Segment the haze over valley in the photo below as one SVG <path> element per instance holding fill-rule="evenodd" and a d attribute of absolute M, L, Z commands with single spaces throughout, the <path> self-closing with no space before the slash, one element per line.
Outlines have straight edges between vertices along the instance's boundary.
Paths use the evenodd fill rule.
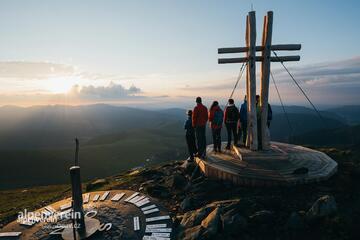
<path fill-rule="evenodd" d="M 5 106 L 0 108 L 0 189 L 6 189 L 42 185 L 69 183 L 67 172 L 74 160 L 74 138 L 78 137 L 80 141 L 80 163 L 83 169 L 82 174 L 85 180 L 104 177 L 135 167 L 156 164 L 163 161 L 184 159 L 187 155 L 186 145 L 184 138 L 183 124 L 186 118 L 184 109 L 177 108 L 153 110 L 99 104 L 83 106 L 44 106 L 24 107 Z M 316 145 L 333 145 L 358 144 L 358 138 L 353 138 L 358 131 L 360 122 L 360 106 L 349 106 L 326 110 L 321 112 L 324 122 L 309 108 L 293 106 L 285 107 L 291 124 L 289 128 L 286 116 L 280 106 L 273 106 L 274 118 L 271 127 L 271 134 L 274 141 L 289 142 Z M 211 143 L 211 134 L 209 130 L 207 134 L 208 143 Z M 224 142 L 226 137 L 224 128 L 222 138 Z M 345 140 L 343 135 L 348 136 Z"/>

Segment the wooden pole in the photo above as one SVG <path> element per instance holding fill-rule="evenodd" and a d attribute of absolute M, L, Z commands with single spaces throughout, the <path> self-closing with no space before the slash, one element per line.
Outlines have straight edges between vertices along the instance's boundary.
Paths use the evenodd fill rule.
<path fill-rule="evenodd" d="M 270 64 L 271 48 L 272 34 L 273 14 L 270 10 L 264 18 L 264 22 L 263 35 L 262 43 L 264 47 L 262 54 L 263 60 L 261 66 L 261 71 L 260 94 L 261 119 L 261 144 L 260 144 L 263 150 L 268 150 L 270 147 L 270 135 L 269 130 L 267 126 L 268 110 L 269 83 L 270 71 Z"/>
<path fill-rule="evenodd" d="M 300 56 L 296 55 L 297 56 L 282 56 L 274 57 L 270 57 L 270 61 L 273 62 L 283 62 L 294 61 L 298 61 L 300 60 Z"/>
<path fill-rule="evenodd" d="M 246 88 L 247 106 L 247 111 L 249 111 L 249 104 L 250 100 L 249 99 L 250 91 L 250 87 L 249 68 L 249 64 L 248 62 L 246 69 Z M 247 114 L 247 128 L 246 141 L 245 145 L 249 148 L 250 146 L 250 139 L 249 128 L 250 116 L 251 115 Z M 249 38 L 249 15 L 247 15 L 246 20 L 246 33 L 245 38 L 246 46 L 248 46 Z M 247 56 L 246 59 L 248 59 L 248 52 L 249 48 L 247 47 L 245 48 L 247 49 L 246 56 Z"/>
<path fill-rule="evenodd" d="M 271 62 L 283 62 L 294 61 L 298 61 L 300 60 L 300 56 L 296 55 L 297 56 L 285 56 L 271 57 L 269 58 Z M 218 60 L 218 64 L 239 63 L 247 62 L 249 58 L 245 57 L 243 58 L 219 58 Z M 262 62 L 264 58 L 262 57 L 264 56 L 256 56 L 255 59 L 255 61 Z"/>
<path fill-rule="evenodd" d="M 251 11 L 248 15 L 247 20 L 247 26 L 246 45 L 249 50 L 247 53 L 248 60 L 247 69 L 247 98 L 248 100 L 247 113 L 248 118 L 247 137 L 248 135 L 246 145 L 252 150 L 258 150 L 257 127 L 256 102 L 256 61 L 255 57 L 256 51 L 255 46 L 256 48 L 256 24 L 255 11 Z"/>
<path fill-rule="evenodd" d="M 241 63 L 249 61 L 247 60 L 249 59 L 245 57 L 243 58 L 219 58 L 218 60 L 218 64 L 236 63 Z"/>

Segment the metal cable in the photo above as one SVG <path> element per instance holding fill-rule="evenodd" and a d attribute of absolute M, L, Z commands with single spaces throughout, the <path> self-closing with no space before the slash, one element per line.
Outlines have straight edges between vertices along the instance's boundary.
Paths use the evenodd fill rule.
<path fill-rule="evenodd" d="M 272 71 L 270 71 L 270 76 L 271 74 L 272 81 L 274 85 L 278 96 L 283 110 L 285 116 L 287 120 L 288 126 L 290 131 L 289 136 L 289 143 L 292 137 L 293 129 L 289 118 L 284 105 L 280 94 L 276 83 L 273 75 Z"/>
<path fill-rule="evenodd" d="M 233 89 L 229 98 L 230 100 L 233 96 L 234 92 L 235 91 L 240 80 L 243 74 L 245 68 L 243 67 L 247 65 L 246 61 L 245 63 L 244 61 L 240 69 L 239 74 L 237 78 L 237 80 Z"/>
<path fill-rule="evenodd" d="M 281 64 L 292 79 L 296 85 L 300 90 L 305 97 L 308 101 L 321 120 L 322 120 L 325 125 L 326 123 L 324 119 L 320 113 L 310 99 L 305 92 L 298 83 L 290 72 L 286 67 L 283 62 L 284 61 L 281 61 L 276 52 L 273 50 L 272 52 L 274 53 L 275 57 L 279 59 Z"/>

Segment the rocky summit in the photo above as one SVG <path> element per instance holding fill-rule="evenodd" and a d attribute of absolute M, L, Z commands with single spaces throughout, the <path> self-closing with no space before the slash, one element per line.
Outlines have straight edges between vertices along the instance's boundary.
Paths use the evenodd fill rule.
<path fill-rule="evenodd" d="M 84 184 L 83 188 L 91 191 L 125 189 L 141 192 L 155 198 L 168 209 L 174 223 L 173 228 L 175 238 L 183 240 L 208 239 L 318 239 L 360 239 L 360 233 L 358 227 L 360 220 L 360 195 L 358 188 L 360 181 L 358 158 L 350 152 L 327 149 L 327 153 L 337 160 L 339 167 L 338 173 L 326 181 L 318 183 L 287 187 L 253 187 L 234 185 L 229 182 L 212 179 L 203 176 L 194 162 L 184 161 L 170 161 L 157 165 L 139 168 L 106 178 L 91 181 Z M 70 191 L 66 190 L 61 193 L 60 198 L 70 197 Z M 16 218 L 7 218 L 3 224 Z M 27 193 L 31 192 L 30 188 Z"/>
<path fill-rule="evenodd" d="M 202 175 L 195 163 L 187 161 L 173 161 L 157 166 L 138 169 L 106 179 L 107 184 L 101 187 L 102 190 L 111 189 L 130 189 L 145 193 L 157 199 L 169 209 L 173 219 L 177 239 L 327 239 L 359 239 L 360 233 L 356 227 L 360 219 L 360 195 L 357 189 L 360 178 L 358 167 L 351 157 L 343 157 L 347 153 L 331 150 L 328 154 L 332 154 L 337 159 L 342 156 L 338 162 L 340 171 L 328 181 L 291 187 L 247 187 L 235 185 L 228 182 L 211 179 Z"/>

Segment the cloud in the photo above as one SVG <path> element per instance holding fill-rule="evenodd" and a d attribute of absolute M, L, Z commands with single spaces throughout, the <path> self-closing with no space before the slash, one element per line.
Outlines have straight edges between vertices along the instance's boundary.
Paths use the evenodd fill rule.
<path fill-rule="evenodd" d="M 200 85 L 202 86 L 196 85 L 191 85 L 187 84 L 183 87 L 179 87 L 178 89 L 181 90 L 193 92 L 194 91 L 202 91 L 221 90 L 227 90 L 227 89 L 231 90 L 234 86 L 237 79 L 235 78 L 238 76 L 236 76 L 232 78 L 227 78 L 223 79 L 220 81 L 216 80 L 216 82 L 220 82 L 222 83 L 212 84 L 211 83 L 205 84 Z M 241 81 L 245 82 L 245 73 L 244 73 Z"/>
<path fill-rule="evenodd" d="M 0 61 L 0 80 L 8 79 L 12 80 L 14 79 L 23 81 L 28 80 L 44 80 L 55 77 L 59 78 L 72 76 L 73 77 L 77 77 L 85 80 L 96 81 L 108 82 L 112 81 L 127 80 L 138 80 L 144 76 L 109 74 L 83 71 L 75 66 L 64 64 L 50 62 L 46 62 L 18 61 Z"/>
<path fill-rule="evenodd" d="M 128 98 L 135 97 L 139 97 L 139 95 L 138 94 L 142 92 L 141 89 L 133 85 L 128 88 L 126 88 L 122 85 L 111 82 L 108 86 L 97 86 L 97 87 L 92 85 L 79 87 L 81 86 L 78 85 L 74 85 L 71 90 L 69 94 L 73 97 L 83 99 L 106 100 L 112 100 Z"/>
<path fill-rule="evenodd" d="M 360 56 L 352 58 L 338 61 L 319 63 L 317 64 L 307 65 L 300 67 L 293 67 L 289 69 L 296 79 L 301 81 L 313 87 L 327 87 L 341 85 L 352 85 L 360 87 Z M 289 81 L 290 79 L 288 75 L 284 69 L 276 69 L 274 72 L 275 78 L 281 82 Z"/>
<path fill-rule="evenodd" d="M 92 72 L 86 72 L 85 71 L 77 73 L 78 76 L 85 79 L 94 80 L 105 80 L 110 81 L 127 80 L 136 80 L 142 77 L 142 76 L 121 75 L 115 74 L 108 74 Z"/>
<path fill-rule="evenodd" d="M 41 93 L 32 91 L 18 94 L 0 94 L 0 105 L 22 105 L 26 106 L 31 105 L 66 104 L 82 104 L 105 103 L 112 103 L 116 104 L 129 103 L 138 103 L 142 101 L 148 101 L 152 99 L 152 97 L 143 96 L 141 89 L 133 85 L 127 88 L 119 84 L 111 83 L 106 86 L 96 86 L 90 85 L 84 86 L 74 85 L 68 93 L 57 93 L 57 94 L 46 92 Z"/>
<path fill-rule="evenodd" d="M 145 79 L 144 76 L 125 76 L 84 72 L 74 67 L 60 64 L 41 62 L 0 62 L 0 78 L 3 85 L 13 86 L 11 90 L 0 92 L 0 103 L 12 104 L 11 99 L 26 102 L 46 101 L 53 102 L 66 100 L 77 102 L 105 102 L 148 101 L 156 99 L 160 102 L 163 97 L 167 102 L 171 98 L 177 101 L 182 102 L 199 95 L 210 101 L 214 99 L 226 99 L 229 95 L 235 84 L 237 73 L 232 73 L 228 71 L 186 75 L 181 75 L 176 78 L 172 76 L 152 76 Z M 360 104 L 360 56 L 343 60 L 302 65 L 289 65 L 289 70 L 305 91 L 315 103 L 328 104 Z M 279 64 L 272 64 L 272 71 L 282 96 L 286 104 L 296 104 L 305 102 L 304 98 L 296 87 L 287 73 Z M 43 79 L 55 77 L 59 79 L 67 79 L 58 76 L 71 76 L 70 86 L 77 83 L 68 94 L 54 94 L 50 92 L 46 93 L 46 89 L 40 89 L 44 84 Z M 245 72 L 235 93 L 235 98 L 242 99 L 245 92 Z M 29 82 L 32 88 L 26 89 L 22 79 L 39 79 L 37 86 L 33 84 L 38 81 Z M 128 87 L 119 84 L 119 80 L 130 80 L 137 85 Z M 276 92 L 270 82 L 270 94 L 273 101 L 277 99 Z M 259 80 L 261 76 L 257 75 L 257 88 L 259 92 Z M 21 81 L 12 81 L 16 78 Z M 259 74 L 260 70 L 258 66 L 257 70 Z M 141 83 L 141 89 L 137 86 Z M 176 83 L 172 83 L 177 79 Z"/>
<path fill-rule="evenodd" d="M 75 73 L 76 71 L 75 67 L 67 65 L 54 63 L 44 62 L 37 62 L 15 61 L 0 61 L 0 78 L 13 78 L 25 80 L 32 79 L 45 79 L 56 76 L 69 76 Z"/>
<path fill-rule="evenodd" d="M 315 63 L 317 64 L 296 65 L 288 68 L 291 73 L 300 85 L 315 103 L 322 104 L 360 104 L 360 56 L 337 61 Z M 190 84 L 177 88 L 182 94 L 191 95 L 200 94 L 212 99 L 217 98 L 226 98 L 232 92 L 237 76 L 234 72 L 234 76 L 230 79 L 228 74 L 222 74 L 227 76 L 214 81 L 210 81 L 206 84 Z M 279 88 L 282 97 L 287 104 L 302 104 L 307 102 L 288 74 L 280 65 L 272 63 L 272 70 L 275 80 Z M 240 97 L 245 94 L 245 81 L 246 77 L 244 73 L 235 93 L 236 97 Z M 270 93 L 272 100 L 277 101 L 278 98 L 270 78 Z M 257 91 L 260 91 L 260 67 L 258 64 L 257 73 Z"/>

